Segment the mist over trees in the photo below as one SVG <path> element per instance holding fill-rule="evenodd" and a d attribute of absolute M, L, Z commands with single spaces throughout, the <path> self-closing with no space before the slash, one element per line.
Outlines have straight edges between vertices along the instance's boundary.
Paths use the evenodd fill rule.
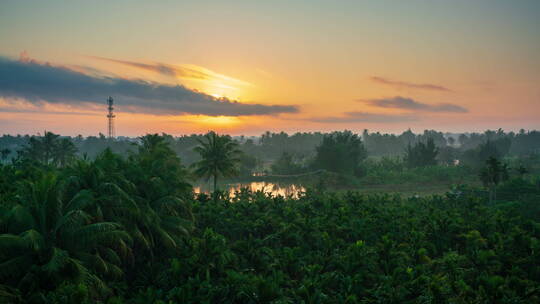
<path fill-rule="evenodd" d="M 456 159 L 471 165 L 481 166 L 491 156 L 502 158 L 509 156 L 525 156 L 540 153 L 540 132 L 536 131 L 505 132 L 500 129 L 496 131 L 489 130 L 483 133 L 452 134 L 439 132 L 432 130 L 427 130 L 420 134 L 414 134 L 410 129 L 398 135 L 392 134 L 371 133 L 365 129 L 359 137 L 368 156 L 375 157 L 389 156 L 394 157 L 403 157 L 409 146 L 413 147 L 419 143 L 426 143 L 431 139 L 438 151 L 437 162 L 451 164 Z M 316 155 L 316 148 L 320 146 L 326 136 L 331 135 L 318 132 L 310 133 L 297 133 L 290 135 L 284 132 L 276 133 L 267 132 L 258 137 L 248 137 L 242 136 L 234 138 L 244 154 L 254 157 L 260 162 L 267 163 L 273 162 L 279 158 L 286 152 L 305 166 Z M 139 140 L 135 138 L 128 138 L 122 137 L 112 140 L 101 134 L 97 136 L 60 137 L 71 139 L 79 156 L 85 155 L 90 158 L 94 158 L 106 148 L 124 156 L 135 151 L 135 145 Z M 162 134 L 164 139 L 186 164 L 190 164 L 198 160 L 198 153 L 192 149 L 198 145 L 203 134 L 184 135 L 176 137 L 166 134 Z M 22 149 L 35 144 L 36 136 L 23 135 L 3 135 L 0 139 L 0 148 L 7 149 L 2 156 L 6 159 L 15 159 Z"/>

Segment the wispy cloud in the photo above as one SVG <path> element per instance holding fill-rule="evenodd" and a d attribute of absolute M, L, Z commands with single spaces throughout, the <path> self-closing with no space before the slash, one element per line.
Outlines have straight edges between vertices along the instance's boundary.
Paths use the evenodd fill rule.
<path fill-rule="evenodd" d="M 298 113 L 298 107 L 291 105 L 270 105 L 242 103 L 225 98 L 216 98 L 207 94 L 189 89 L 180 85 L 173 86 L 137 80 L 131 80 L 115 77 L 101 77 L 93 75 L 89 75 L 66 68 L 41 63 L 34 61 L 15 61 L 0 57 L 0 97 L 11 98 L 19 98 L 38 105 L 44 102 L 53 104 L 82 105 L 86 103 L 95 104 L 101 104 L 109 96 L 113 96 L 117 105 L 123 110 L 159 115 L 200 114 L 213 116 L 272 115 L 283 113 Z"/>
<path fill-rule="evenodd" d="M 416 83 L 401 81 L 391 80 L 386 78 L 375 76 L 370 76 L 370 80 L 377 83 L 394 87 L 399 88 L 406 88 L 415 89 L 430 90 L 448 92 L 453 91 L 448 88 L 440 85 L 425 83 Z"/>
<path fill-rule="evenodd" d="M 327 123 L 354 123 L 358 122 L 371 123 L 395 123 L 415 121 L 419 119 L 416 115 L 402 114 L 382 114 L 378 113 L 358 112 L 346 112 L 341 116 L 319 117 L 314 117 L 307 120 L 314 122 Z"/>
<path fill-rule="evenodd" d="M 105 61 L 153 72 L 166 76 L 185 79 L 204 80 L 219 80 L 238 85 L 251 85 L 250 83 L 221 74 L 200 66 L 189 64 L 182 64 L 176 65 L 161 63 L 152 63 L 131 61 L 95 56 L 87 56 L 87 57 L 103 61 Z"/>
<path fill-rule="evenodd" d="M 465 113 L 469 111 L 467 109 L 458 105 L 447 103 L 439 103 L 433 105 L 417 101 L 411 98 L 407 98 L 399 96 L 388 98 L 375 99 L 367 100 L 358 100 L 358 101 L 369 104 L 369 105 L 382 108 L 389 108 L 409 110 L 417 111 L 434 112 L 444 112 Z"/>
<path fill-rule="evenodd" d="M 99 116 L 97 115 L 103 116 L 98 113 L 87 112 L 59 111 L 44 111 L 41 109 L 20 109 L 9 107 L 0 106 L 0 112 L 5 113 L 32 113 L 41 114 L 62 115 L 72 115 L 93 116 Z"/>

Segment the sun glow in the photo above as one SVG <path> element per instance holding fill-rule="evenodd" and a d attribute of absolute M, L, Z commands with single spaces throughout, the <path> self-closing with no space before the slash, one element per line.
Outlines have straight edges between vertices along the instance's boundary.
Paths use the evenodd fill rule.
<path fill-rule="evenodd" d="M 240 122 L 240 121 L 237 117 L 227 116 L 202 116 L 197 119 L 197 121 L 204 124 L 215 125 L 232 125 Z"/>
<path fill-rule="evenodd" d="M 226 84 L 221 81 L 217 80 L 212 80 L 208 81 L 203 81 L 202 87 L 200 87 L 201 91 L 202 91 L 216 98 L 226 98 L 234 100 L 240 99 L 241 88 Z"/>
<path fill-rule="evenodd" d="M 218 116 L 196 115 L 185 115 L 181 116 L 178 116 L 177 121 L 182 122 L 193 123 L 202 127 L 228 128 L 234 128 L 241 124 L 243 121 L 241 118 L 233 116 Z"/>

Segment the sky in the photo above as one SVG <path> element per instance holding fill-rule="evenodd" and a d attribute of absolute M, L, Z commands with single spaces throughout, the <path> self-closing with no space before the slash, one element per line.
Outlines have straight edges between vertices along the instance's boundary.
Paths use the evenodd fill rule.
<path fill-rule="evenodd" d="M 487 129 L 525 130 L 540 129 L 540 1 L 459 0 L 451 1 L 299 1 L 35 1 L 31 2 L 3 0 L 0 4 L 0 134 L 34 134 L 49 131 L 66 135 L 94 135 L 107 132 L 106 99 L 111 95 L 115 99 L 116 135 L 137 136 L 148 133 L 189 134 L 214 130 L 220 133 L 258 135 L 267 130 L 293 132 L 345 130 L 399 133 L 409 128 L 416 132 L 431 129 L 452 132 L 483 131 Z"/>

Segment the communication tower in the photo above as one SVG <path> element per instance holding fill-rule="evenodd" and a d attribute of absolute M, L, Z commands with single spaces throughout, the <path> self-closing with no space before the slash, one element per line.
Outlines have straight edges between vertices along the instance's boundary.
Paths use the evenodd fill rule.
<path fill-rule="evenodd" d="M 108 100 L 107 98 L 108 108 L 108 116 L 107 114 L 108 122 L 108 137 L 110 138 L 114 138 L 115 136 L 114 120 L 115 116 L 113 112 L 113 98 L 109 96 Z"/>

